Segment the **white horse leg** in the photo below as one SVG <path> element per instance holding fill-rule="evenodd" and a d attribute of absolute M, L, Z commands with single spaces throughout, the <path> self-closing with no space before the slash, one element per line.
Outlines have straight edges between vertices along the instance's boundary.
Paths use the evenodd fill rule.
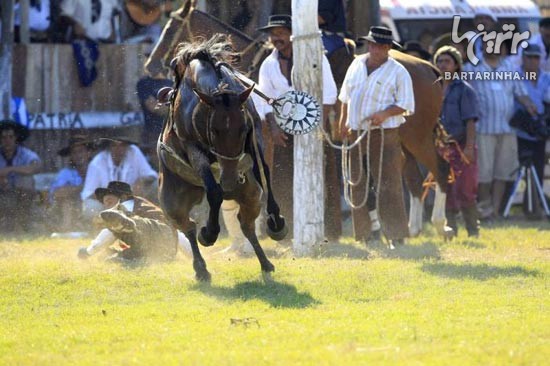
<path fill-rule="evenodd" d="M 236 201 L 232 200 L 224 200 L 221 207 L 222 214 L 223 218 L 228 234 L 232 241 L 230 249 L 234 251 L 253 252 L 253 248 L 242 232 L 240 227 L 240 223 L 237 216 L 239 211 L 240 206 Z"/>
<path fill-rule="evenodd" d="M 416 237 L 421 233 L 423 224 L 423 203 L 420 198 L 414 197 L 411 193 L 410 197 L 410 201 L 409 224 L 409 232 L 411 237 Z"/>
<path fill-rule="evenodd" d="M 438 184 L 436 186 L 434 204 L 431 220 L 432 223 L 436 229 L 439 235 L 446 236 L 446 220 L 445 211 L 446 197 L 446 193 L 442 192 Z"/>

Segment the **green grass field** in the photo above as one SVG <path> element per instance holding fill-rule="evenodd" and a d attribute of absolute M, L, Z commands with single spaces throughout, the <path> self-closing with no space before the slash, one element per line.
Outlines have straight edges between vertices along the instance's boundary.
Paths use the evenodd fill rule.
<path fill-rule="evenodd" d="M 264 245 L 277 269 L 271 282 L 263 282 L 256 259 L 216 253 L 229 243 L 224 241 L 204 252 L 213 278 L 211 285 L 198 284 L 195 280 L 190 259 L 180 255 L 176 262 L 136 268 L 127 268 L 94 258 L 83 262 L 76 258 L 77 248 L 88 242 L 76 240 L 35 239 L 19 242 L 0 240 L 0 365 L 273 365 L 418 364 L 541 365 L 549 363 L 550 353 L 550 260 L 550 224 L 538 224 L 533 228 L 524 223 L 513 223 L 483 229 L 481 239 L 470 240 L 463 236 L 451 243 L 445 243 L 431 234 L 411 240 L 407 247 L 391 252 L 382 247 L 369 249 L 348 239 L 336 244 L 322 246 L 316 258 L 296 258 L 269 241 Z"/>

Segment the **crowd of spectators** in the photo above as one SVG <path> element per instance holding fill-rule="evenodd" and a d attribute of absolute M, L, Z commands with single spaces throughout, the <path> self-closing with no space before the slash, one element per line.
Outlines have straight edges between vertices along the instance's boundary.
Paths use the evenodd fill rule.
<path fill-rule="evenodd" d="M 123 43 L 156 42 L 161 32 L 161 20 L 162 14 L 168 15 L 172 8 L 173 0 L 67 0 L 56 1 L 44 0 L 29 0 L 28 25 L 31 42 L 69 43 L 79 39 L 86 39 L 92 41 L 106 43 Z M 22 7 L 19 1 L 15 1 L 14 10 L 15 42 L 21 41 L 21 21 Z"/>

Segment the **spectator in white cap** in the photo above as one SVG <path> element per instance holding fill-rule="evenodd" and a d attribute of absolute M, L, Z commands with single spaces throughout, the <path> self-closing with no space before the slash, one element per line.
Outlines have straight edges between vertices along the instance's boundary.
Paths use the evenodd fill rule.
<path fill-rule="evenodd" d="M 549 59 L 550 53 L 550 17 L 546 17 L 539 20 L 539 33 L 533 36 L 529 41 L 529 45 L 536 45 L 540 48 L 541 52 L 540 59 L 540 70 L 546 72 L 550 72 L 550 63 Z M 522 56 L 524 49 L 523 47 L 518 47 L 518 52 L 517 57 L 514 58 L 515 64 L 519 67 L 521 66 L 523 61 Z"/>
<path fill-rule="evenodd" d="M 497 31 L 498 19 L 490 9 L 486 7 L 478 7 L 476 10 L 473 21 L 475 27 L 474 31 L 485 31 L 488 33 L 491 31 Z M 477 57 L 481 59 L 483 55 L 482 42 L 483 37 L 479 37 L 476 41 L 475 46 L 475 53 Z"/>

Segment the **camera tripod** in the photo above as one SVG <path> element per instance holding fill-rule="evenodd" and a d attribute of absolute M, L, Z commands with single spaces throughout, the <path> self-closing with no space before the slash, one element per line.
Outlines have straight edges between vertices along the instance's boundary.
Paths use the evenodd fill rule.
<path fill-rule="evenodd" d="M 522 163 L 515 181 L 512 192 L 508 200 L 502 217 L 508 218 L 513 201 L 513 200 L 518 190 L 521 180 L 525 178 L 526 184 L 525 194 L 527 194 L 527 208 L 529 213 L 534 213 L 534 194 L 538 195 L 544 210 L 546 217 L 550 219 L 550 212 L 544 193 L 541 182 L 539 178 L 532 162 L 525 162 L 527 163 Z M 533 185 L 535 189 L 533 193 Z"/>

